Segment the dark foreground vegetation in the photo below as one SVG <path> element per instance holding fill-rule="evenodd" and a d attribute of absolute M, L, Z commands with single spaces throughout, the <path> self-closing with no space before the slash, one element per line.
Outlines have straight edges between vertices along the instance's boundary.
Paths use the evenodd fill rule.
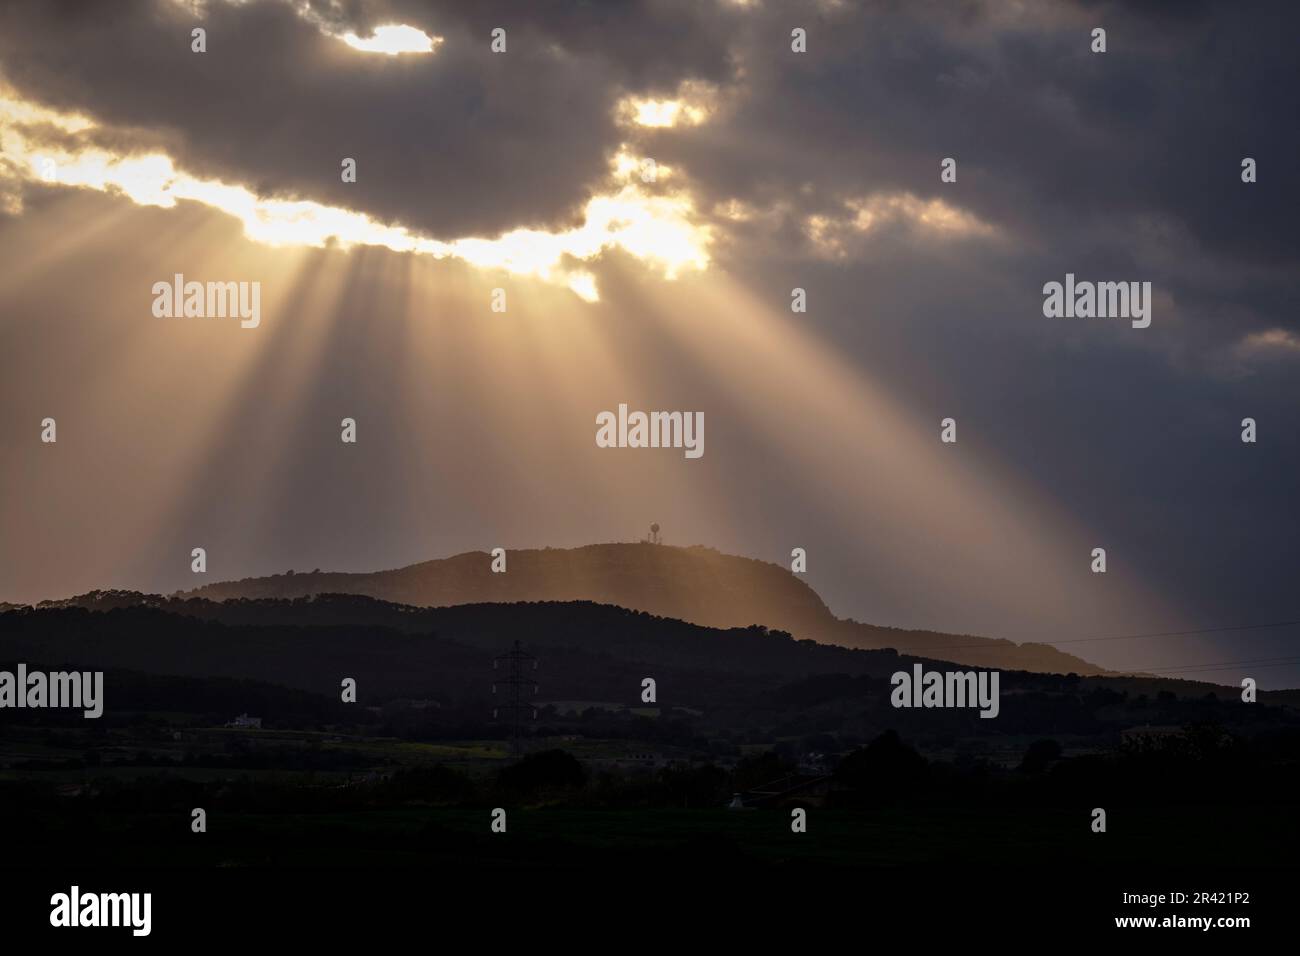
<path fill-rule="evenodd" d="M 1300 782 L 1300 719 L 1290 692 L 1268 693 L 1249 705 L 1231 688 L 1172 680 L 1004 672 L 999 717 L 982 720 L 974 710 L 893 708 L 888 675 L 914 661 L 889 650 L 850 650 L 813 644 L 761 628 L 718 631 L 584 603 L 445 608 L 442 631 L 404 630 L 393 606 L 345 598 L 327 602 L 247 602 L 198 617 L 145 606 L 98 610 L 70 607 L 0 613 L 0 667 L 104 669 L 104 716 L 92 721 L 68 711 L 6 709 L 0 716 L 0 817 L 23 823 L 6 833 L 5 868 L 44 858 L 94 865 L 305 866 L 391 865 L 575 866 L 785 863 L 880 864 L 1240 864 L 1244 846 L 1257 866 L 1294 858 L 1300 839 L 1293 809 Z M 538 660 L 542 692 L 528 698 L 522 759 L 513 756 L 491 660 L 518 638 Z M 357 679 L 358 700 L 345 704 L 338 689 L 344 677 Z M 806 833 L 791 830 L 793 810 L 807 811 Z M 643 678 L 657 681 L 656 701 L 641 699 Z M 1092 830 L 1093 809 L 1106 810 L 1106 833 Z M 206 833 L 191 829 L 196 807 L 206 814 Z M 491 829 L 495 809 L 506 811 L 505 833 Z"/>

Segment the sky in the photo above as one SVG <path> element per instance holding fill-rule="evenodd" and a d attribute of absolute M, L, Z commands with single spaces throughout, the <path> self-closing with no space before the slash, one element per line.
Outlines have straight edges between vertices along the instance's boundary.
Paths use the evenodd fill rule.
<path fill-rule="evenodd" d="M 880 624 L 1045 641 L 1203 630 L 1216 632 L 1061 645 L 1104 665 L 1271 687 L 1300 685 L 1300 627 L 1252 627 L 1297 621 L 1300 321 L 1297 317 L 1297 20 L 1294 4 L 1169 2 L 749 2 L 344 2 L 123 0 L 111 4 L 17 1 L 0 8 L 0 601 L 36 601 L 110 586 L 164 592 L 195 585 L 190 549 L 206 548 L 209 581 L 296 569 L 373 570 L 471 551 L 638 540 L 657 521 L 668 544 L 697 544 L 786 564 L 794 547 L 808 551 L 806 578 L 837 615 Z M 1070 273 L 1082 280 L 1151 282 L 1151 322 L 1043 315 L 1044 285 Z M 704 451 L 597 447 L 596 415 L 619 408 L 704 413 Z M 261 320 L 155 316 L 154 283 L 259 282 Z M 356 420 L 357 442 L 340 441 L 342 419 Z M 57 442 L 41 442 L 44 418 L 57 421 Z M 956 443 L 939 440 L 944 418 L 956 421 Z M 1106 573 L 1093 573 L 1093 548 L 1106 549 Z M 1245 417 L 1256 420 L 1257 441 L 1240 440 Z M 1242 182 L 1243 158 L 1256 160 L 1256 182 Z"/>

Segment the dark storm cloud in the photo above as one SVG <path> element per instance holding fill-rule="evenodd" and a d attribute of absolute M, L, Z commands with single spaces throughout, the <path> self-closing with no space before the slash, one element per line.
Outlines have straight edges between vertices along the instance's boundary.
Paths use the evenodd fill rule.
<path fill-rule="evenodd" d="M 614 124 L 613 105 L 626 92 L 668 94 L 684 79 L 703 79 L 718 86 L 720 111 L 709 125 L 644 134 L 644 149 L 684 168 L 708 209 L 715 200 L 769 201 L 799 194 L 801 212 L 832 210 L 847 196 L 892 189 L 939 196 L 1044 241 L 1145 216 L 1170 221 L 1219 256 L 1291 268 L 1300 249 L 1290 212 L 1300 195 L 1283 165 L 1300 145 L 1294 122 L 1300 75 L 1290 44 L 1300 11 L 1287 4 L 1030 4 L 1016 17 L 1001 3 L 772 3 L 743 8 L 724 2 L 426 2 L 386 0 L 312 4 L 306 17 L 279 0 L 207 6 L 208 54 L 190 53 L 187 30 L 201 20 L 167 0 L 131 0 L 114 4 L 10 4 L 0 22 L 0 64 L 24 93 L 116 124 L 169 134 L 181 164 L 198 173 L 248 184 L 263 194 L 294 195 L 354 208 L 446 238 L 570 222 L 606 172 L 609 155 L 629 134 Z M 390 57 L 357 53 L 319 30 L 367 32 L 382 22 L 404 22 L 446 39 L 433 55 Z M 941 191 L 937 162 L 946 155 L 959 159 L 959 188 Z M 1245 154 L 1261 163 L 1261 183 L 1242 190 L 1237 171 Z M 809 30 L 809 54 L 791 54 L 788 33 L 795 24 Z M 344 155 L 359 160 L 359 183 L 341 184 L 337 170 Z M 1108 29 L 1109 53 L 1095 56 L 1088 47 L 1093 24 Z M 497 25 L 509 30 L 509 54 L 490 53 L 489 33 Z"/>
<path fill-rule="evenodd" d="M 1186 327 L 1177 348 L 1226 350 L 1247 334 L 1296 323 L 1296 271 L 1300 242 L 1292 219 L 1300 194 L 1285 165 L 1300 145 L 1295 123 L 1300 69 L 1289 38 L 1300 23 L 1300 9 L 1286 5 L 1030 5 L 1022 18 L 1007 17 L 1004 5 L 967 5 L 959 16 L 949 4 L 876 5 L 809 23 L 809 54 L 791 55 L 781 27 L 798 18 L 768 14 L 748 23 L 743 43 L 744 91 L 715 125 L 656 133 L 648 148 L 689 170 L 701 192 L 712 199 L 794 204 L 792 216 L 832 212 L 846 197 L 900 190 L 953 203 L 1008 231 L 1020 248 L 1020 261 L 1002 264 L 1026 290 L 1067 272 L 1152 279 Z M 958 184 L 940 184 L 938 161 L 949 155 L 959 160 Z M 1260 162 L 1260 183 L 1241 184 L 1239 163 L 1247 155 Z M 1095 55 L 1088 48 L 1093 25 L 1108 29 L 1108 53 Z"/>
<path fill-rule="evenodd" d="M 0 60 L 4 74 L 25 95 L 62 108 L 82 110 L 105 123 L 167 135 L 178 163 L 193 173 L 247 184 L 264 195 L 298 196 L 363 210 L 386 221 L 412 225 L 441 238 L 497 233 L 514 227 L 568 222 L 606 172 L 608 159 L 620 139 L 613 120 L 613 105 L 626 82 L 675 84 L 691 72 L 717 73 L 720 62 L 705 30 L 684 29 L 690 20 L 648 17 L 628 23 L 626 51 L 597 42 L 598 22 L 549 33 L 528 19 L 547 13 L 545 5 L 527 6 L 495 22 L 487 4 L 357 4 L 355 16 L 333 15 L 339 29 L 367 35 L 372 24 L 398 19 L 446 39 L 434 54 L 394 57 L 356 52 L 276 0 L 236 6 L 214 1 L 201 19 L 170 2 L 130 0 L 112 4 L 11 4 L 0 15 Z M 509 54 L 495 57 L 489 50 L 490 25 L 498 21 L 509 27 Z M 200 23 L 207 31 L 207 54 L 191 53 L 189 30 Z M 340 182 L 341 158 L 356 157 L 360 174 L 355 185 Z M 654 57 L 664 47 L 673 55 Z"/>
<path fill-rule="evenodd" d="M 996 5 L 954 19 L 948 4 L 898 4 L 835 17 L 820 29 L 810 24 L 808 55 L 791 55 L 777 25 L 796 18 L 780 17 L 750 26 L 745 45 L 746 94 L 725 122 L 698 133 L 669 131 L 659 137 L 668 160 L 680 157 L 713 195 L 745 199 L 789 195 L 789 187 L 806 184 L 821 198 L 892 188 L 945 197 L 990 218 L 1053 236 L 1135 215 L 1168 217 L 1220 254 L 1293 265 L 1300 246 L 1291 218 L 1298 192 L 1284 165 L 1300 143 L 1295 123 L 1300 70 L 1289 39 L 1300 22 L 1300 9 L 1281 5 L 1203 8 L 1173 21 L 1106 7 L 1085 19 L 1062 7 L 1041 19 L 991 21 Z M 1240 160 L 1249 154 L 1272 171 L 1253 190 L 1241 188 Z M 945 189 L 938 181 L 939 159 L 953 155 L 960 165 L 959 187 Z M 1109 53 L 1093 55 L 1088 46 L 1091 25 L 1108 28 Z"/>
<path fill-rule="evenodd" d="M 672 89 L 686 75 L 719 82 L 730 76 L 729 48 L 736 29 L 748 13 L 727 3 L 692 0 L 532 0 L 526 4 L 511 0 L 479 0 L 470 4 L 451 0 L 389 0 L 371 6 L 364 15 L 370 23 L 393 21 L 427 26 L 427 32 L 441 32 L 452 24 L 465 42 L 485 45 L 492 29 L 501 27 L 526 47 L 560 47 L 568 54 L 600 66 L 603 73 L 590 76 L 592 82 L 619 85 L 633 89 Z"/>

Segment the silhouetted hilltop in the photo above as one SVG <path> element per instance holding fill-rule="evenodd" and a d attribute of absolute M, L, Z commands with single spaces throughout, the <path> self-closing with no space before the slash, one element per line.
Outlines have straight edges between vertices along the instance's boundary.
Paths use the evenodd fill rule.
<path fill-rule="evenodd" d="M 592 601 L 721 629 L 759 625 L 788 632 L 798 638 L 862 649 L 892 648 L 933 658 L 985 667 L 1087 675 L 1105 674 L 1105 669 L 1045 645 L 935 632 L 881 627 L 835 617 L 813 589 L 786 568 L 773 563 L 726 554 L 701 546 L 679 547 L 641 543 L 613 543 L 571 548 L 509 551 L 507 573 L 493 573 L 488 553 L 472 552 L 386 571 L 359 573 L 327 572 L 293 573 L 212 584 L 181 594 L 221 601 L 237 598 L 295 598 L 332 592 L 363 595 L 398 604 L 432 607 L 485 603 Z"/>

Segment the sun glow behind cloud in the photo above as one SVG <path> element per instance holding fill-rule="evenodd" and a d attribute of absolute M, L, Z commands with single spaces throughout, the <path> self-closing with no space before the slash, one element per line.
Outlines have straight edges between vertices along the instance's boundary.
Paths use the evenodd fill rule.
<path fill-rule="evenodd" d="M 339 32 L 338 24 L 304 0 L 284 0 L 298 16 L 313 25 L 323 34 L 338 40 L 361 52 L 390 55 L 433 53 L 445 40 L 439 36 L 430 36 L 417 28 L 408 25 L 392 23 L 375 26 L 369 36 L 363 37 L 354 32 Z M 172 0 L 173 4 L 184 9 L 194 17 L 203 18 L 207 14 L 209 4 L 218 0 Z M 249 0 L 219 0 L 229 5 L 238 6 L 245 4 Z"/>
<path fill-rule="evenodd" d="M 719 97 L 715 86 L 694 80 L 682 82 L 673 98 L 659 98 L 628 96 L 619 101 L 615 110 L 617 118 L 623 125 L 652 128 L 668 128 L 680 126 L 697 126 L 706 122 L 716 111 Z"/>
<path fill-rule="evenodd" d="M 250 240 L 277 246 L 381 246 L 397 252 L 463 260 L 478 267 L 534 277 L 564 285 L 589 302 L 599 298 L 594 275 L 574 266 L 573 261 L 590 261 L 610 249 L 620 249 L 672 279 L 685 269 L 705 269 L 709 263 L 710 228 L 698 219 L 692 198 L 687 192 L 648 188 L 639 176 L 639 161 L 622 150 L 612 159 L 607 183 L 586 203 L 582 225 L 562 231 L 517 229 L 494 238 L 467 237 L 444 241 L 374 220 L 363 213 L 310 201 L 262 198 L 244 186 L 190 176 L 163 154 L 119 155 L 84 141 L 68 147 L 69 136 L 41 137 L 40 128 L 46 123 L 67 135 L 91 132 L 95 125 L 84 117 L 63 115 L 0 93 L 0 139 L 5 159 L 0 168 L 0 183 L 7 179 L 91 189 L 123 195 L 139 204 L 171 208 L 181 199 L 202 203 L 238 218 Z M 656 169 L 656 183 L 673 172 L 662 165 Z"/>
<path fill-rule="evenodd" d="M 670 127 L 678 125 L 679 121 L 684 125 L 696 125 L 702 122 L 705 114 L 697 107 L 693 107 L 674 100 L 639 100 L 629 104 L 634 112 L 634 120 L 638 125 L 648 127 Z"/>
<path fill-rule="evenodd" d="M 362 38 L 351 32 L 340 37 L 347 44 L 357 50 L 395 55 L 407 53 L 430 53 L 444 40 L 440 37 L 431 37 L 416 28 L 404 25 L 390 24 L 376 27 L 369 38 Z"/>

